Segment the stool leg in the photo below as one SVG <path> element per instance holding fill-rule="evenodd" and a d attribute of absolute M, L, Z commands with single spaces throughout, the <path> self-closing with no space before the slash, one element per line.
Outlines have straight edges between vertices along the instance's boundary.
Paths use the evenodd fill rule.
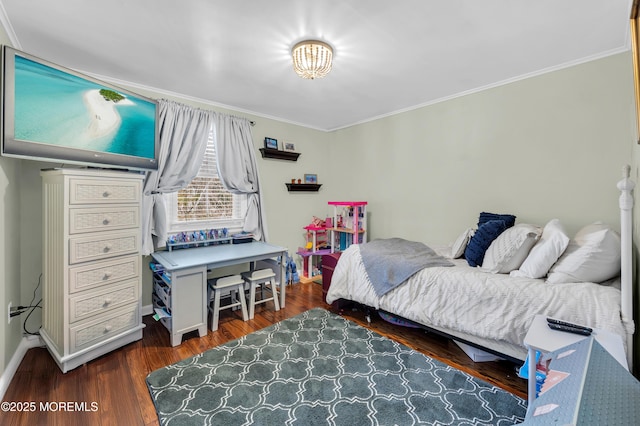
<path fill-rule="evenodd" d="M 244 295 L 244 284 L 240 284 L 238 287 L 239 297 L 238 297 L 240 304 L 243 318 L 244 322 L 248 320 L 248 315 L 246 303 Z"/>
<path fill-rule="evenodd" d="M 211 331 L 217 331 L 219 322 L 221 292 L 219 290 L 215 290 L 214 295 L 214 307 L 212 315 L 211 327 Z"/>
<path fill-rule="evenodd" d="M 273 300 L 275 307 L 275 311 L 279 311 L 280 310 L 280 306 L 278 298 L 278 296 L 276 288 L 275 281 L 271 281 L 270 284 Z"/>
<path fill-rule="evenodd" d="M 208 315 L 210 312 L 211 316 L 212 314 L 211 321 L 209 321 L 209 326 L 210 330 L 213 325 L 213 309 L 211 305 L 212 305 L 213 301 L 212 297 L 213 295 L 213 289 L 208 284 L 207 289 L 207 307 Z"/>
<path fill-rule="evenodd" d="M 237 297 L 237 290 L 235 289 L 231 289 L 230 292 L 230 304 L 234 304 L 239 302 L 239 301 Z M 237 306 L 231 308 L 233 312 L 234 311 L 237 310 Z"/>
<path fill-rule="evenodd" d="M 256 284 L 252 282 L 250 284 L 249 309 L 249 319 L 254 319 L 255 309 L 256 288 Z"/>

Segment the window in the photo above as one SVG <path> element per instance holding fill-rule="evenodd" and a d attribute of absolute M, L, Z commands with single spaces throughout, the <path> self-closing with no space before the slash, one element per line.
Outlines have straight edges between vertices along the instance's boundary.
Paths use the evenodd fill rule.
<path fill-rule="evenodd" d="M 218 228 L 227 228 L 233 232 L 238 231 L 242 228 L 247 207 L 246 195 L 236 195 L 229 192 L 224 188 L 218 174 L 217 168 L 215 147 L 213 138 L 213 134 L 211 130 L 205 152 L 203 162 L 197 175 L 189 185 L 176 193 L 171 194 L 170 213 L 171 232 Z"/>

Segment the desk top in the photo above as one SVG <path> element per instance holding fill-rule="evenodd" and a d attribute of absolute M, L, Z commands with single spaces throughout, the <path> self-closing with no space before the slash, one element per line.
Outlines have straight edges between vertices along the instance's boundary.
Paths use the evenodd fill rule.
<path fill-rule="evenodd" d="M 603 346 L 599 344 L 597 338 L 586 338 L 550 354 L 551 361 L 548 374 L 539 396 L 531 405 L 523 424 L 532 425 L 637 425 L 640 414 L 640 383 L 613 358 Z"/>
<path fill-rule="evenodd" d="M 283 255 L 287 252 L 286 248 L 263 242 L 256 242 L 240 244 L 225 244 L 203 247 L 180 249 L 169 251 L 161 251 L 150 254 L 160 264 L 168 271 L 182 269 L 205 265 L 209 268 L 216 268 L 275 257 Z"/>
<path fill-rule="evenodd" d="M 552 352 L 587 338 L 586 336 L 553 330 L 547 326 L 546 316 L 540 315 L 536 315 L 530 328 L 524 340 L 525 346 L 544 352 Z M 595 338 L 623 367 L 628 368 L 624 346 L 621 336 L 604 330 L 594 329 L 592 334 Z"/>

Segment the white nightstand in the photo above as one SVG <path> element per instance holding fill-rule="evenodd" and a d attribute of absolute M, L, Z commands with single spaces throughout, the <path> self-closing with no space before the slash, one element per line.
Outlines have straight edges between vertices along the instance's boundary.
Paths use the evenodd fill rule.
<path fill-rule="evenodd" d="M 587 337 L 582 335 L 554 330 L 548 327 L 546 319 L 547 317 L 543 315 L 536 315 L 524 339 L 524 343 L 528 350 L 528 407 L 532 407 L 531 406 L 536 397 L 536 380 L 535 376 L 536 368 L 536 350 L 544 353 L 551 352 L 577 342 Z M 592 334 L 602 347 L 608 351 L 624 368 L 628 370 L 628 366 L 622 338 L 620 336 L 604 330 L 594 329 Z"/>

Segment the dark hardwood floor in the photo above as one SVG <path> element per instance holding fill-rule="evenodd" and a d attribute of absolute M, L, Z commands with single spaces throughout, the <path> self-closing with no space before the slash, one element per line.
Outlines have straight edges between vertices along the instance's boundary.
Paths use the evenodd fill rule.
<path fill-rule="evenodd" d="M 0 424 L 5 425 L 158 425 L 157 416 L 144 379 L 152 371 L 300 313 L 314 307 L 332 308 L 323 302 L 321 286 L 315 283 L 299 284 L 287 287 L 286 308 L 274 313 L 270 304 L 257 307 L 255 319 L 243 323 L 240 313 L 226 310 L 221 313 L 219 330 L 200 339 L 195 331 L 184 336 L 182 345 L 171 347 L 167 330 L 149 316 L 144 318 L 145 326 L 143 339 L 92 361 L 65 374 L 60 371 L 45 348 L 37 348 L 28 350 L 2 401 L 22 405 L 22 411 L 0 411 Z M 364 312 L 348 310 L 340 313 L 345 317 L 428 355 L 526 399 L 526 382 L 515 374 L 516 365 L 506 361 L 475 363 L 454 343 L 444 338 L 421 330 L 395 326 L 373 315 L 370 326 L 366 321 Z"/>

